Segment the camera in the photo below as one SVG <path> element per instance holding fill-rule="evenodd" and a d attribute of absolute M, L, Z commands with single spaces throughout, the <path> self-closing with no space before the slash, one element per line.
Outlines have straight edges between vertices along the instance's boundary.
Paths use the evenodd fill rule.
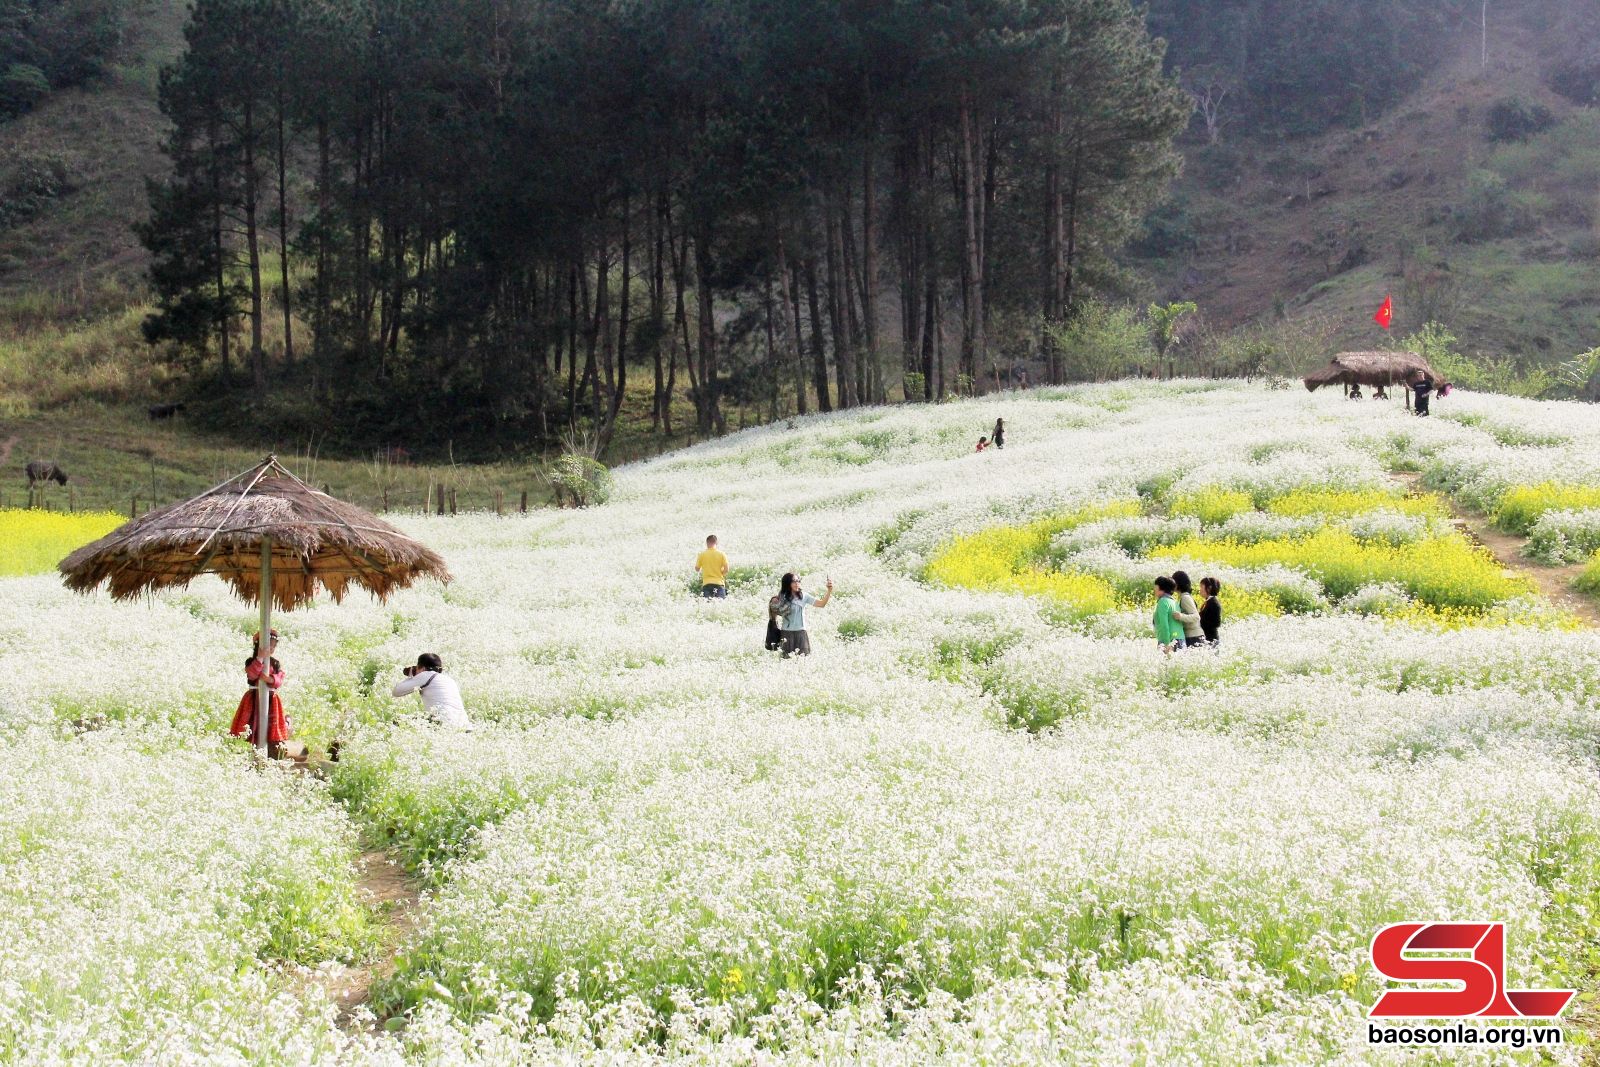
<path fill-rule="evenodd" d="M 413 677 L 422 669 L 418 666 L 412 665 L 401 668 L 403 675 L 407 677 Z"/>

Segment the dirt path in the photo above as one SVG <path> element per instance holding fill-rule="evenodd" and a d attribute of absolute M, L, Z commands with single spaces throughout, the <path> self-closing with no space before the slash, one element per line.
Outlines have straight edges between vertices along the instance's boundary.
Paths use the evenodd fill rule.
<path fill-rule="evenodd" d="M 1590 626 L 1600 628 L 1600 607 L 1593 598 L 1574 591 L 1572 583 L 1585 569 L 1584 565 L 1548 566 L 1529 560 L 1522 552 L 1527 539 L 1498 531 L 1485 517 L 1469 514 L 1447 499 L 1457 527 L 1470 539 L 1485 547 L 1502 565 L 1530 581 L 1543 597 L 1559 608 L 1569 612 Z M 1409 491 L 1419 491 L 1420 474 L 1412 472 L 1393 472 L 1391 476 Z"/>
<path fill-rule="evenodd" d="M 417 924 L 421 891 L 419 885 L 408 875 L 400 862 L 384 851 L 367 851 L 357 861 L 359 885 L 368 905 L 377 912 L 383 928 L 380 942 L 370 960 L 317 978 L 316 982 L 337 1006 L 339 1026 L 347 1028 L 353 1026 L 358 1011 L 369 1003 L 373 986 L 394 972 L 396 952 Z"/>

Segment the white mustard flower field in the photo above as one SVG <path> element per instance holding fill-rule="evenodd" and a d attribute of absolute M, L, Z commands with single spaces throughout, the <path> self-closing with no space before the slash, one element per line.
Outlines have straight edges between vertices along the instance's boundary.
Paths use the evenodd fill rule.
<path fill-rule="evenodd" d="M 824 416 L 742 433 L 621 470 L 605 506 L 511 517 L 390 517 L 445 556 L 457 581 L 280 616 L 286 704 L 300 738 L 341 752 L 326 780 L 254 764 L 247 746 L 223 736 L 240 695 L 255 613 L 212 580 L 130 605 L 67 593 L 52 574 L 0 580 L 0 1063 L 1304 1064 L 1510 1062 L 1508 1052 L 1398 1053 L 1366 1045 L 1365 1014 L 1384 986 L 1366 955 L 1374 932 L 1395 920 L 1505 920 L 1512 987 L 1594 989 L 1600 960 L 1600 635 L 1461 536 L 1452 506 L 1518 523 L 1536 556 L 1570 563 L 1599 546 L 1588 489 L 1600 485 L 1600 409 L 1454 393 L 1422 420 L 1393 405 L 1237 383 L 1184 381 L 1093 386 Z M 1221 646 L 1162 655 L 1151 633 L 1152 578 L 1179 567 L 1223 580 Z M 420 651 L 441 653 L 477 724 L 469 734 L 434 729 L 387 689 Z M 785 661 L 762 648 L 766 601 L 789 569 L 834 600 L 808 612 L 814 655 Z M 360 853 L 386 848 L 424 889 L 414 925 L 395 945 L 360 883 Z M 690 565 L 713 532 L 733 563 L 727 600 L 700 600 Z M 324 978 L 380 959 L 368 1004 L 341 1019 Z M 1569 1012 L 1566 1044 L 1536 1056 L 1578 1064 L 1589 1038 Z M 972 452 L 997 415 L 1007 419 L 1004 451 Z"/>

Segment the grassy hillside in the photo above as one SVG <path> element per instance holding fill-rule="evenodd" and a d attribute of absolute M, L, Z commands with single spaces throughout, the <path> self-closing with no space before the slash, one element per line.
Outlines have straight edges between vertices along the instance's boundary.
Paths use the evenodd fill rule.
<path fill-rule="evenodd" d="M 1396 297 L 1396 337 L 1435 319 L 1451 325 L 1469 352 L 1534 361 L 1566 359 L 1600 342 L 1600 116 L 1547 89 L 1541 63 L 1553 44 L 1549 28 L 1519 14 L 1519 5 L 1503 5 L 1484 67 L 1476 28 L 1463 27 L 1453 58 L 1406 102 L 1370 124 L 1304 140 L 1263 145 L 1232 128 L 1218 145 L 1191 144 L 1187 169 L 1140 260 L 1168 295 L 1197 301 L 1214 325 L 1227 326 L 1282 316 L 1324 320 L 1340 344 L 1372 343 L 1381 335 L 1369 318 L 1386 292 Z M 1519 142 L 1491 139 L 1493 109 L 1510 101 L 1549 112 L 1549 126 Z"/>
<path fill-rule="evenodd" d="M 181 0 L 148 0 L 136 11 L 109 75 L 85 87 L 51 94 L 35 111 L 0 125 L 0 194 L 15 198 L 25 191 L 31 204 L 19 220 L 0 228 L 0 320 L 65 304 L 76 317 L 99 315 L 127 298 L 123 290 L 140 288 L 145 256 L 129 227 L 146 213 L 144 178 L 162 173 L 165 164 L 159 146 L 166 126 L 155 101 L 160 66 L 179 54 L 187 5 Z"/>

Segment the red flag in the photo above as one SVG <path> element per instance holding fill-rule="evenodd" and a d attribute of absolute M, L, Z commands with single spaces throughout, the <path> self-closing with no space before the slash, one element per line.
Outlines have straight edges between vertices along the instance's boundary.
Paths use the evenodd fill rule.
<path fill-rule="evenodd" d="M 1393 307 L 1392 296 L 1386 296 L 1385 300 L 1374 316 L 1374 321 L 1385 330 L 1391 329 L 1393 314 Z"/>

